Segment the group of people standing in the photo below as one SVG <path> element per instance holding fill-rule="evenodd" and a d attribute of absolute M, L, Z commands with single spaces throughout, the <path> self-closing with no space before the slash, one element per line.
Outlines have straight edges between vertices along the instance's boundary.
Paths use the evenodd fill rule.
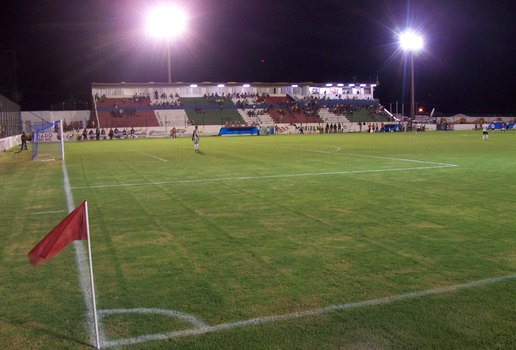
<path fill-rule="evenodd" d="M 79 135 L 78 140 L 104 140 L 108 138 L 110 139 L 117 138 L 117 139 L 124 138 L 129 138 L 127 137 L 136 138 L 136 130 L 132 127 L 129 132 L 124 128 L 121 132 L 116 127 L 113 131 L 112 127 L 106 134 L 106 130 L 97 128 L 94 132 L 91 128 L 89 131 L 86 128 L 83 130 L 81 135 Z"/>

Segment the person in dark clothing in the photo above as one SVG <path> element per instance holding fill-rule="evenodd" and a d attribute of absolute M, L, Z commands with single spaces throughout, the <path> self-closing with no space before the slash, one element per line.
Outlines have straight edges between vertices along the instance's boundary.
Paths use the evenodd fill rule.
<path fill-rule="evenodd" d="M 21 150 L 28 150 L 27 145 L 27 136 L 25 132 L 22 132 L 21 137 Z"/>

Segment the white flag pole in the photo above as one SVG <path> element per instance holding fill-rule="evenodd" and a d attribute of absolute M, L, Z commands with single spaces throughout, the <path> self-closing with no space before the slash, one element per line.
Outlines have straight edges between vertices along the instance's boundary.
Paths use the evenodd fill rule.
<path fill-rule="evenodd" d="M 96 344 L 96 349 L 100 349 L 100 344 L 98 324 L 97 315 L 96 305 L 93 273 L 92 262 L 91 248 L 90 235 L 89 225 L 88 208 L 88 204 L 86 200 L 85 203 L 86 227 L 87 233 L 88 255 L 89 259 L 90 281 L 91 287 L 92 301 L 94 321 L 95 330 Z"/>

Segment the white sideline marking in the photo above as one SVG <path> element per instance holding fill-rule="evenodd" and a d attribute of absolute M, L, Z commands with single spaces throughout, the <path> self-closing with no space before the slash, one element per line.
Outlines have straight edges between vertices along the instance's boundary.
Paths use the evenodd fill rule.
<path fill-rule="evenodd" d="M 296 177 L 319 176 L 334 175 L 355 174 L 372 173 L 389 172 L 415 170 L 432 169 L 456 167 L 458 165 L 448 164 L 441 164 L 443 165 L 425 166 L 418 167 L 396 168 L 382 169 L 360 170 L 338 171 L 330 172 L 308 173 L 286 174 L 255 176 L 228 177 L 201 179 L 174 180 L 172 181 L 147 182 L 137 183 L 115 184 L 105 184 L 86 186 L 77 186 L 71 188 L 73 189 L 83 189 L 106 188 L 141 186 L 161 185 L 187 183 L 195 183 L 212 182 L 242 180 L 252 180 Z"/>
<path fill-rule="evenodd" d="M 31 215 L 38 215 L 49 214 L 62 213 L 66 211 L 64 210 L 54 210 L 56 211 L 51 211 L 35 212 L 31 213 Z"/>
<path fill-rule="evenodd" d="M 84 246 L 83 241 L 76 241 L 73 242 L 73 247 L 75 254 L 76 263 L 79 274 L 79 281 L 86 309 L 86 320 L 85 329 L 88 335 L 89 343 L 91 344 L 95 344 L 93 309 L 91 291 L 89 277 L 89 267 L 87 255 Z M 64 187 L 67 205 L 68 213 L 72 212 L 75 208 L 73 197 L 68 174 L 64 159 L 62 162 L 62 167 Z M 98 323 L 100 336 L 103 336 L 100 325 L 100 319 Z"/>
<path fill-rule="evenodd" d="M 247 320 L 220 324 L 212 326 L 206 326 L 201 323 L 194 328 L 183 330 L 121 339 L 115 340 L 102 340 L 102 347 L 105 348 L 117 346 L 130 345 L 150 341 L 163 340 L 178 337 L 192 336 L 224 331 L 237 328 L 293 319 L 310 316 L 315 316 L 332 312 L 377 305 L 384 305 L 403 300 L 414 299 L 430 295 L 440 294 L 453 292 L 462 289 L 476 287 L 495 283 L 516 278 L 516 274 L 485 279 L 446 287 L 442 287 L 379 298 L 358 302 L 341 304 L 280 315 L 275 315 L 255 318 Z M 108 315 L 141 312 L 134 309 L 117 309 L 115 310 L 105 310 L 99 311 L 100 317 Z M 143 309 L 145 313 L 151 310 L 158 310 L 159 314 L 175 313 L 180 314 L 179 312 L 159 309 Z"/>

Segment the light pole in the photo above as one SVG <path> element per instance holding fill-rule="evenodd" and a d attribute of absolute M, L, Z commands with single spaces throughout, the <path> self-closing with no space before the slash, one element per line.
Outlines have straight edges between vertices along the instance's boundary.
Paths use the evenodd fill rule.
<path fill-rule="evenodd" d="M 182 9 L 175 7 L 163 5 L 152 9 L 148 13 L 146 19 L 146 31 L 149 36 L 162 40 L 166 40 L 167 47 L 168 77 L 168 82 L 171 83 L 171 44 L 172 40 L 180 36 L 185 32 L 187 23 L 187 15 Z"/>
<path fill-rule="evenodd" d="M 414 120 L 415 114 L 415 98 L 414 75 L 414 53 L 422 49 L 423 47 L 423 39 L 421 35 L 409 29 L 399 35 L 399 40 L 400 46 L 402 50 L 409 53 L 410 67 L 410 113 L 409 117 L 411 121 Z"/>

